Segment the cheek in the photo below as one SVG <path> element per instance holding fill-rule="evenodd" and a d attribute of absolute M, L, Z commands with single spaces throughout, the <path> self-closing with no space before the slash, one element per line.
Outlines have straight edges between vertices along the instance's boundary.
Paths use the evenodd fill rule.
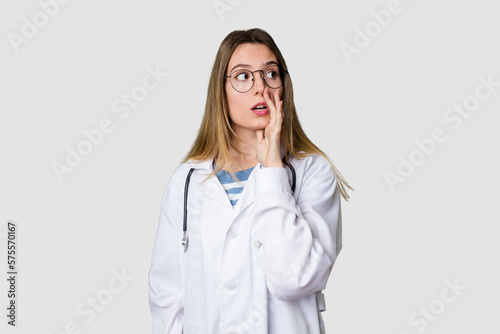
<path fill-rule="evenodd" d="M 228 89 L 226 86 L 226 95 L 228 106 L 233 108 L 233 111 L 236 111 L 241 108 L 245 108 L 245 107 L 248 103 L 248 99 L 247 94 L 236 92 L 230 85 Z"/>
<path fill-rule="evenodd" d="M 227 104 L 230 112 L 234 104 L 234 95 L 232 91 L 231 92 L 232 88 L 230 85 L 228 88 L 227 84 L 225 88 Z"/>
<path fill-rule="evenodd" d="M 226 85 L 226 96 L 228 108 L 229 117 L 232 119 L 236 118 L 239 116 L 237 114 L 239 109 L 241 108 L 241 97 L 236 94 L 238 94 L 231 86 L 227 87 Z"/>

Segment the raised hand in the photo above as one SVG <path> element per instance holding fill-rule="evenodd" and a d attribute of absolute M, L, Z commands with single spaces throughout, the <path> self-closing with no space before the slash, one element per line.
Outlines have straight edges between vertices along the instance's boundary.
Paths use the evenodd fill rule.
<path fill-rule="evenodd" d="M 270 110 L 270 121 L 265 129 L 256 130 L 257 138 L 256 151 L 256 155 L 259 163 L 265 167 L 284 167 L 281 159 L 280 144 L 280 136 L 283 117 L 282 102 L 279 98 L 278 90 L 275 90 L 274 95 L 271 96 L 267 86 L 263 93 L 264 98 Z"/>

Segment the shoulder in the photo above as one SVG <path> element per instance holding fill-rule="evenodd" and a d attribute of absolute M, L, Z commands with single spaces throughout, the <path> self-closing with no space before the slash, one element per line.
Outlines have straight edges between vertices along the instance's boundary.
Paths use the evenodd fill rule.
<path fill-rule="evenodd" d="M 198 170 L 197 174 L 202 174 L 206 176 L 210 175 L 213 159 L 199 160 L 193 160 L 191 159 L 185 162 L 182 162 L 176 167 L 172 173 L 168 182 L 167 189 L 172 188 L 177 189 L 184 189 L 179 187 L 184 187 L 191 169 Z M 193 181 L 195 179 L 194 175 L 194 171 L 191 175 Z"/>
<path fill-rule="evenodd" d="M 302 182 L 306 183 L 306 184 L 314 181 L 321 182 L 325 182 L 327 181 L 335 183 L 337 182 L 337 177 L 330 160 L 323 156 L 324 155 L 314 153 L 302 158 L 293 158 L 290 162 L 301 176 Z"/>
<path fill-rule="evenodd" d="M 184 179 L 188 176 L 187 175 L 191 169 L 200 169 L 209 171 L 210 170 L 213 159 L 199 160 L 193 160 L 191 159 L 187 161 L 179 164 L 174 170 L 171 177 L 173 179 Z"/>
<path fill-rule="evenodd" d="M 162 202 L 165 208 L 170 207 L 170 208 L 175 207 L 182 205 L 184 190 L 188 175 L 191 168 L 197 168 L 198 163 L 194 161 L 188 161 L 177 165 L 171 174 L 166 186 L 165 186 L 162 197 Z"/>
<path fill-rule="evenodd" d="M 329 172 L 333 173 L 333 169 L 330 161 L 321 154 L 314 153 L 302 158 L 292 158 L 290 162 L 295 165 L 302 169 L 309 172 L 313 171 L 317 172 L 323 170 L 328 173 Z"/>
<path fill-rule="evenodd" d="M 171 181 L 181 179 L 186 177 L 191 167 L 192 162 L 191 164 L 190 162 L 186 162 L 178 165 L 174 170 L 171 176 Z"/>
<path fill-rule="evenodd" d="M 170 188 L 179 189 L 181 188 L 177 188 L 182 184 L 184 184 L 184 182 L 188 174 L 190 169 L 191 169 L 193 164 L 192 160 L 187 162 L 181 163 L 176 166 L 173 171 L 170 175 L 165 191 L 166 192 L 168 192 Z"/>

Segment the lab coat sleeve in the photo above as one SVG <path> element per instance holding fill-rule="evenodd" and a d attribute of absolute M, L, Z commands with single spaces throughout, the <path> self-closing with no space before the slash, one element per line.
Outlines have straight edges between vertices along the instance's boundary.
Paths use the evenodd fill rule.
<path fill-rule="evenodd" d="M 154 245 L 151 266 L 149 273 L 149 300 L 152 317 L 153 334 L 182 334 L 183 296 L 181 279 L 180 250 L 181 239 L 179 236 L 179 224 L 175 225 L 171 217 L 170 211 L 172 207 L 170 203 L 173 195 L 171 189 L 171 179 L 162 197 L 161 207 L 156 239 Z"/>
<path fill-rule="evenodd" d="M 269 291 L 278 300 L 291 300 L 315 293 L 324 289 L 334 263 L 342 247 L 341 234 L 341 219 L 340 198 L 336 175 L 327 160 L 321 156 L 315 155 L 307 162 L 301 182 L 301 187 L 297 200 L 293 197 L 286 169 L 279 167 L 269 167 L 256 170 L 255 205 L 255 214 L 253 222 L 253 233 L 260 245 L 257 257 L 265 274 Z"/>

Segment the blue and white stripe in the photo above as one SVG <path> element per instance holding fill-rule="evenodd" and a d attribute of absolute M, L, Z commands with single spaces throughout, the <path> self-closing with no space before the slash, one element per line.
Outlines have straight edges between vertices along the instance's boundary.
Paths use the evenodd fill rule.
<path fill-rule="evenodd" d="M 226 192 L 233 207 L 234 208 L 240 197 L 247 180 L 252 171 L 256 167 L 252 167 L 248 169 L 235 172 L 235 174 L 239 181 L 237 182 L 232 178 L 231 174 L 227 171 L 223 170 L 217 173 L 216 174 L 219 180 Z"/>

